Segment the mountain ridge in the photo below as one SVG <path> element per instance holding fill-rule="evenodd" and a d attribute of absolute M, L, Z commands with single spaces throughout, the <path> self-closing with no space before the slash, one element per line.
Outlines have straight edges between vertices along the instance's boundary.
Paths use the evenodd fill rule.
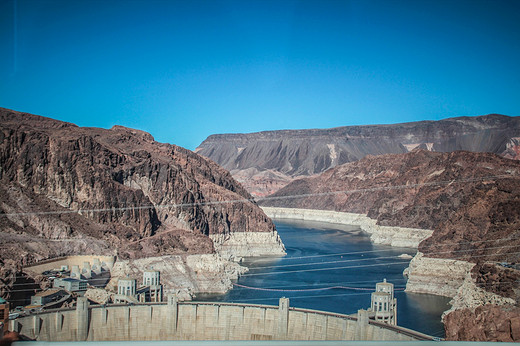
<path fill-rule="evenodd" d="M 497 114 L 491 114 L 482 116 L 449 118 L 435 121 L 423 121 L 395 124 L 348 126 L 325 129 L 265 131 L 247 134 L 219 134 L 210 136 L 197 147 L 196 152 L 211 159 L 230 171 L 235 178 L 254 196 L 265 196 L 275 192 L 296 178 L 319 174 L 329 169 L 345 163 L 356 161 L 368 155 L 376 155 L 406 153 L 416 148 L 427 149 L 431 151 L 448 152 L 456 150 L 466 150 L 478 152 L 493 152 L 509 158 L 520 158 L 520 118 Z"/>

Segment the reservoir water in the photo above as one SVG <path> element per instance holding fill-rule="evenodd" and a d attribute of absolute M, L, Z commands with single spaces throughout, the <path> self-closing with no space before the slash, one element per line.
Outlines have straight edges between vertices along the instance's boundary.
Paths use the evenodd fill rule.
<path fill-rule="evenodd" d="M 413 255 L 415 251 L 409 248 L 399 248 L 373 244 L 368 235 L 355 226 L 293 220 L 275 221 L 278 232 L 286 247 L 287 256 L 276 258 L 246 258 L 242 264 L 250 268 L 249 272 L 238 279 L 234 288 L 224 295 L 201 295 L 195 300 L 205 300 L 244 303 L 277 305 L 280 297 L 290 298 L 290 306 L 350 314 L 355 314 L 359 308 L 369 308 L 371 295 L 376 283 L 385 279 L 394 284 L 398 310 L 397 318 L 398 325 L 426 333 L 433 336 L 444 337 L 444 330 L 440 319 L 443 311 L 449 308 L 449 299 L 437 296 L 404 292 L 406 281 L 403 272 L 410 260 L 399 256 L 403 254 Z"/>

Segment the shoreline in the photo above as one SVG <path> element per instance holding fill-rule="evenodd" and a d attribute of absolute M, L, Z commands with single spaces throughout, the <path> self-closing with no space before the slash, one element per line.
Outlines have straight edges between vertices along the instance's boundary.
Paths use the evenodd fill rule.
<path fill-rule="evenodd" d="M 377 221 L 362 214 L 310 209 L 284 208 L 261 207 L 268 216 L 274 219 L 291 219 L 307 221 L 316 221 L 337 224 L 358 226 L 364 231 L 368 233 L 372 242 L 378 244 L 417 249 L 420 242 L 429 237 L 434 231 L 428 230 L 390 226 L 381 226 L 376 224 Z M 473 263 L 448 259 L 432 258 L 425 257 L 421 252 L 417 252 L 403 274 L 407 277 L 406 292 L 428 294 L 453 298 L 457 295 L 471 269 L 474 265 Z"/>
<path fill-rule="evenodd" d="M 264 212 L 269 217 L 273 219 L 290 219 L 325 222 L 329 223 L 359 226 L 364 231 L 370 234 L 370 238 L 373 243 L 398 247 L 418 248 L 419 243 L 432 235 L 433 230 L 428 230 L 413 228 L 408 228 L 393 226 L 386 226 L 376 225 L 377 221 L 368 217 L 364 214 L 360 214 L 322 210 L 289 208 L 261 207 Z"/>

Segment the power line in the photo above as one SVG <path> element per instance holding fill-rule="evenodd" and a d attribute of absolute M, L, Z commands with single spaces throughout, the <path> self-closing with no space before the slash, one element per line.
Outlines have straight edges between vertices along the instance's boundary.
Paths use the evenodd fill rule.
<path fill-rule="evenodd" d="M 348 269 L 362 268 L 378 266 L 393 265 L 401 265 L 405 262 L 388 262 L 386 263 L 379 263 L 362 265 L 352 266 L 333 267 L 325 268 L 319 268 L 307 269 L 288 271 L 272 272 L 262 273 L 249 273 L 243 274 L 240 276 L 250 276 L 269 275 L 286 274 L 302 272 L 321 271 L 331 270 Z M 472 258 L 494 256 L 498 254 L 487 254 L 483 255 L 472 256 Z M 455 257 L 447 259 L 445 260 L 458 260 L 466 257 Z M 520 252 L 512 252 L 507 255 L 520 254 Z M 520 244 L 512 246 L 510 247 L 520 247 Z"/>
<path fill-rule="evenodd" d="M 368 291 L 375 291 L 375 288 L 360 287 L 344 286 L 339 285 L 320 288 L 296 289 L 279 289 L 269 288 L 255 287 L 234 283 L 232 285 L 242 288 L 252 290 L 264 291 L 271 292 L 304 292 L 319 291 L 323 291 L 337 289 L 351 290 Z M 398 287 L 394 287 L 394 291 L 404 290 L 405 288 Z"/>
<path fill-rule="evenodd" d="M 341 190 L 317 193 L 301 194 L 282 196 L 272 196 L 255 199 L 251 198 L 236 199 L 232 200 L 185 203 L 136 206 L 115 207 L 69 210 L 53 211 L 31 212 L 7 213 L 0 213 L 0 217 L 43 215 L 75 214 L 122 211 L 133 210 L 184 208 L 182 207 L 204 206 L 239 203 L 256 202 L 271 200 L 314 197 L 331 195 L 360 193 L 413 188 L 428 186 L 447 185 L 457 183 L 464 183 L 488 180 L 495 180 L 511 178 L 516 178 L 516 176 L 509 174 L 500 175 L 448 180 L 431 182 L 427 182 L 412 184 L 383 186 L 367 188 L 346 190 Z"/>
<path fill-rule="evenodd" d="M 354 255 L 372 253 L 382 252 L 386 252 L 390 251 L 394 252 L 397 250 L 394 248 L 390 248 L 388 249 L 383 249 L 362 251 L 337 253 L 318 255 L 301 256 L 295 257 L 280 257 L 275 260 L 293 260 L 311 258 L 330 257 L 334 256 L 347 255 Z M 460 243 L 455 243 L 458 245 L 467 245 L 471 244 L 491 242 L 516 240 L 520 239 L 520 237 L 515 238 L 510 236 L 510 237 L 499 238 L 497 239 L 486 240 L 468 241 Z M 445 246 L 445 244 L 433 244 L 428 246 L 424 246 L 423 249 L 434 247 Z M 255 259 L 255 262 L 266 261 L 271 261 L 274 259 L 263 258 L 259 259 Z"/>
<path fill-rule="evenodd" d="M 286 264 L 271 266 L 262 266 L 250 268 L 251 270 L 270 268 L 292 267 L 297 266 L 303 266 L 322 265 L 326 264 L 339 263 L 354 262 L 375 260 L 388 259 L 394 259 L 399 258 L 400 254 L 395 256 L 370 257 L 365 258 L 351 259 L 340 260 L 323 262 L 301 263 L 297 264 Z M 435 254 L 452 253 L 465 252 L 475 251 L 479 251 L 479 249 L 467 249 L 465 250 L 442 251 L 440 252 L 423 252 L 424 255 Z M 487 248 L 484 250 L 491 250 L 496 249 L 516 247 L 520 246 L 520 244 L 516 245 L 507 245 L 496 247 Z M 408 259 L 402 259 L 406 261 Z"/>
<path fill-rule="evenodd" d="M 330 264 L 335 263 L 354 262 L 374 260 L 375 261 L 385 259 L 392 259 L 399 258 L 399 256 L 384 256 L 380 257 L 376 257 L 353 259 L 339 260 L 335 261 L 294 264 L 286 264 L 271 266 L 264 266 L 249 268 L 250 270 L 274 268 L 278 268 L 300 266 L 306 266 Z M 483 249 L 469 249 L 448 251 L 438 252 L 439 251 L 431 252 L 423 252 L 423 255 L 449 253 L 460 253 L 464 252 L 468 253 L 486 250 L 495 250 L 499 249 L 519 247 L 520 243 L 516 245 L 505 245 L 494 247 L 490 247 Z M 323 255 L 324 256 L 355 255 L 369 253 L 385 252 L 390 251 L 396 251 L 393 249 L 384 249 L 380 250 L 376 250 L 356 252 L 339 253 Z M 508 237 L 491 240 L 469 242 L 462 244 L 465 245 L 475 243 L 479 243 L 497 241 L 515 240 L 520 238 L 513 238 Z M 319 255 L 313 255 L 309 256 L 300 256 L 296 258 L 298 259 L 313 258 L 321 256 Z M 105 278 L 101 278 L 97 279 L 90 279 L 87 281 L 108 281 L 111 279 Z M 255 273 L 250 273 L 246 274 L 242 274 L 241 276 L 247 276 L 258 275 Z M 456 257 L 452 258 L 447 258 L 447 260 L 452 260 L 464 258 L 465 257 Z M 509 255 L 518 254 L 515 252 L 502 254 L 503 255 Z M 19 284 L 22 285 L 33 285 L 38 283 L 28 283 L 26 284 Z M 493 256 L 499 254 L 488 254 L 482 256 Z M 27 277 L 24 275 L 18 275 L 14 277 Z M 396 264 L 401 264 L 405 262 L 396 262 Z M 407 261 L 407 259 L 403 259 L 403 261 Z M 474 257 L 481 257 L 479 256 L 471 256 Z M 292 257 L 287 259 L 294 258 Z"/>

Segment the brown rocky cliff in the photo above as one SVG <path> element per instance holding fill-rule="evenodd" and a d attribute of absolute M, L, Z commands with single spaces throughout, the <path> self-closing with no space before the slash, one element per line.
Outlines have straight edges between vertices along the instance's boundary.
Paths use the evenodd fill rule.
<path fill-rule="evenodd" d="M 298 179 L 260 203 L 266 206 L 271 206 L 331 210 L 366 214 L 383 225 L 430 229 L 434 230 L 433 236 L 421 243 L 419 250 L 435 257 L 451 257 L 478 262 L 492 260 L 518 262 L 518 249 L 511 245 L 520 244 L 520 239 L 514 235 L 520 224 L 520 162 L 503 158 L 493 154 L 468 152 L 438 153 L 421 150 L 416 150 L 407 154 L 372 156 L 359 161 L 339 166 L 315 177 Z M 510 246 L 497 251 L 496 247 L 506 244 Z M 502 243 L 493 241 L 501 238 Z M 503 240 L 510 237 L 514 240 Z"/>
<path fill-rule="evenodd" d="M 520 263 L 520 238 L 517 233 L 520 226 L 520 162 L 503 158 L 495 154 L 466 152 L 438 153 L 421 150 L 415 150 L 406 154 L 370 157 L 331 169 L 318 176 L 296 180 L 260 203 L 267 206 L 331 210 L 366 214 L 382 225 L 434 229 L 433 235 L 419 245 L 419 250 L 429 257 L 458 259 L 477 263 L 471 274 L 477 286 L 487 291 L 519 301 L 520 275 L 518 270 L 498 267 L 495 262 Z M 486 340 L 517 341 L 520 317 L 518 308 L 508 307 L 488 306 L 472 310 L 458 310 L 447 315 L 445 320 L 446 336 L 452 340 Z"/>
<path fill-rule="evenodd" d="M 256 205 L 249 194 L 224 169 L 194 153 L 177 146 L 155 142 L 152 136 L 144 132 L 117 126 L 111 129 L 85 128 L 38 116 L 0 108 L 0 258 L 13 260 L 22 266 L 45 258 L 69 254 L 115 252 L 122 257 L 137 257 L 184 253 L 210 253 L 214 251 L 212 242 L 207 235 L 217 233 L 244 232 L 269 232 L 274 230 L 274 225 Z"/>
<path fill-rule="evenodd" d="M 454 311 L 446 316 L 444 320 L 447 340 L 483 341 L 520 342 L 520 308 L 516 307 L 500 307 L 492 305 L 485 305 L 472 309 L 466 309 Z"/>

